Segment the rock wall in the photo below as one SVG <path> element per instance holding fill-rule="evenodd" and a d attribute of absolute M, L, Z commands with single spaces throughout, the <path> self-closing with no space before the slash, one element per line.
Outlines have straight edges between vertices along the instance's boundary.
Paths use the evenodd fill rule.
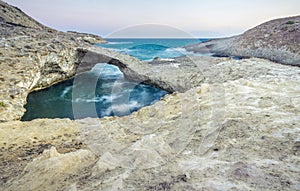
<path fill-rule="evenodd" d="M 0 109 L 0 121 L 19 119 L 25 111 L 23 107 L 26 103 L 26 98 L 29 93 L 34 90 L 47 87 L 56 82 L 64 80 L 73 76 L 76 71 L 76 63 L 79 62 L 76 50 L 76 43 L 63 44 L 65 43 L 56 39 L 52 39 L 51 36 L 47 38 L 40 38 L 43 40 L 36 40 L 35 38 L 28 36 L 12 36 L 10 37 L 5 37 L 1 38 L 2 43 L 1 43 L 0 47 L 2 55 L 0 68 L 1 68 L 0 78 L 2 82 L 1 84 L 0 101 L 4 104 Z M 40 35 L 45 35 L 42 31 Z"/>

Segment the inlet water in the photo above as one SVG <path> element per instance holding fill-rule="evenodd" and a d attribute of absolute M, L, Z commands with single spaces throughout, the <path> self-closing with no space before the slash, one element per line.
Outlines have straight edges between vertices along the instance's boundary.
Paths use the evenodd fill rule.
<path fill-rule="evenodd" d="M 40 118 L 68 118 L 72 119 L 77 118 L 93 117 L 116 116 L 120 116 L 127 115 L 143 107 L 153 104 L 166 94 L 167 92 L 148 85 L 135 83 L 126 79 L 117 67 L 106 64 L 97 64 L 92 70 L 76 77 L 76 82 L 72 79 L 59 83 L 43 90 L 30 93 L 27 98 L 26 112 L 21 120 L 25 121 Z M 180 56 L 187 54 L 181 47 L 189 44 L 196 43 L 207 40 L 207 39 L 119 39 L 108 39 L 108 43 L 97 45 L 134 56 L 142 60 L 151 60 L 156 57 L 169 58 Z"/>
<path fill-rule="evenodd" d="M 91 71 L 82 74 L 76 77 L 76 83 L 74 83 L 74 79 L 72 79 L 62 82 L 40 91 L 33 92 L 28 95 L 26 109 L 27 110 L 22 119 L 24 121 L 40 118 L 68 118 L 72 119 L 77 118 L 94 117 L 115 116 L 122 116 L 127 115 L 141 108 L 152 104 L 159 100 L 163 96 L 167 94 L 167 92 L 149 85 L 129 81 L 125 79 L 121 71 L 116 66 L 105 64 L 97 64 Z M 76 105 L 76 111 L 74 111 L 74 105 Z M 74 90 L 79 93 L 74 94 Z M 74 117 L 74 112 L 77 115 Z"/>

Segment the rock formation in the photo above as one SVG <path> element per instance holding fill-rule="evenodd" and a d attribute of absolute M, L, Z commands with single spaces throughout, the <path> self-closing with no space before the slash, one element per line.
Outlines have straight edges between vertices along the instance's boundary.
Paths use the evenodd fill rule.
<path fill-rule="evenodd" d="M 171 60 L 157 60 L 147 63 L 130 56 L 91 46 L 91 43 L 104 42 L 101 38 L 89 35 L 72 32 L 63 33 L 46 27 L 34 21 L 19 10 L 0 1 L 1 46 L 0 79 L 1 83 L 0 104 L 0 190 L 156 190 L 300 190 L 299 168 L 300 162 L 300 85 L 300 68 L 278 64 L 267 60 L 255 58 L 239 60 L 193 56 L 175 58 Z M 44 88 L 90 69 L 98 62 L 105 62 L 118 66 L 128 78 L 139 82 L 148 83 L 172 92 L 153 105 L 141 109 L 128 116 L 120 117 L 107 117 L 99 119 L 90 118 L 73 121 L 68 119 L 39 119 L 27 122 L 17 121 L 24 113 L 24 106 L 28 93 L 34 90 Z M 294 45 L 287 44 L 288 50 L 293 50 Z M 25 17 L 19 20 L 16 15 Z M 222 41 L 232 41 L 230 38 Z"/>
<path fill-rule="evenodd" d="M 220 190 L 299 190 L 299 146 L 300 104 L 299 93 L 300 69 L 281 65 L 258 59 L 249 59 L 240 61 L 224 61 L 214 66 L 220 69 L 220 83 L 204 83 L 200 86 L 189 90 L 184 93 L 174 93 L 165 97 L 154 105 L 144 108 L 128 116 L 122 117 L 106 117 L 98 120 L 89 118 L 76 121 L 61 119 L 40 119 L 29 122 L 8 122 L 0 124 L 3 152 L 2 161 L 7 161 L 11 166 L 6 168 L 4 188 L 8 190 L 77 190 Z M 48 145 L 48 153 L 40 154 L 38 158 L 31 162 L 30 157 L 43 152 L 43 145 Z M 227 78 L 228 74 L 235 71 L 235 67 L 245 68 L 234 77 Z M 65 153 L 81 147 L 79 151 L 63 154 L 57 154 L 51 145 L 58 147 L 58 152 Z M 238 74 L 244 75 L 251 68 L 257 73 L 250 76 L 238 76 Z M 50 183 L 47 175 L 54 175 L 52 179 L 55 183 Z M 24 168 L 23 172 L 14 177 L 13 173 L 19 172 Z M 75 160 L 79 161 L 70 165 L 70 160 Z M 4 132 L 14 136 L 5 136 Z M 17 164 L 24 164 L 20 168 Z"/>
<path fill-rule="evenodd" d="M 284 64 L 300 66 L 300 16 L 291 17 L 278 19 L 267 22 L 262 24 L 247 31 L 241 35 L 229 38 L 212 40 L 207 42 L 194 45 L 190 45 L 185 47 L 187 50 L 197 52 L 205 52 L 209 51 L 217 56 L 226 56 L 249 57 L 256 57 L 268 59 L 272 61 Z"/>
<path fill-rule="evenodd" d="M 77 60 L 83 56 L 76 52 L 78 47 L 89 47 L 91 42 L 96 43 L 106 42 L 102 38 L 92 35 L 88 35 L 76 33 L 65 33 L 51 29 L 38 23 L 17 8 L 0 1 L 1 10 L 0 11 L 0 27 L 1 40 L 0 50 L 1 57 L 0 66 L 1 70 L 0 77 L 1 85 L 0 100 L 1 104 L 0 111 L 0 121 L 4 121 L 16 119 L 20 119 L 25 111 L 23 107 L 26 103 L 26 98 L 28 93 L 36 89 L 47 87 L 56 82 L 72 77 L 76 72 L 76 67 L 81 60 Z"/>
<path fill-rule="evenodd" d="M 38 89 L 45 88 L 55 83 L 72 77 L 77 73 L 83 72 L 90 69 L 98 62 L 108 62 L 112 59 L 129 64 L 134 68 L 143 62 L 128 55 L 124 55 L 97 47 L 92 46 L 90 44 L 106 42 L 102 38 L 92 35 L 73 32 L 64 33 L 44 26 L 36 22 L 17 8 L 0 1 L 1 8 L 0 17 L 0 25 L 1 43 L 0 47 L 1 63 L 0 67 L 1 71 L 0 76 L 1 86 L 0 99 L 0 121 L 6 121 L 20 119 L 26 110 L 22 107 L 26 104 L 26 97 L 30 92 Z M 19 18 L 24 16 L 24 20 Z"/>

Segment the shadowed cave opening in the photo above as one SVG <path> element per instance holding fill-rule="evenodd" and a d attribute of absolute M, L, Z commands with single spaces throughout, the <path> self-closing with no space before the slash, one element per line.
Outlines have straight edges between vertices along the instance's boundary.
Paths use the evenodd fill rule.
<path fill-rule="evenodd" d="M 62 118 L 79 119 L 88 117 L 123 116 L 127 115 L 141 108 L 152 104 L 158 101 L 162 97 L 169 93 L 168 92 L 146 84 L 133 82 L 125 78 L 123 74 L 117 66 L 104 63 L 98 63 L 89 71 L 78 75 L 74 78 L 56 84 L 48 88 L 30 93 L 27 98 L 26 111 L 21 120 L 26 121 L 32 120 L 38 118 Z"/>

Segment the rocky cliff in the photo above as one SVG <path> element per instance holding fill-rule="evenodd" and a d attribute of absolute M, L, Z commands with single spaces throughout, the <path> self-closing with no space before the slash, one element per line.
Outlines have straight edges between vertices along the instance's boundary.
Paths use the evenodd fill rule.
<path fill-rule="evenodd" d="M 24 27 L 37 29 L 42 30 L 55 31 L 55 30 L 45 26 L 36 21 L 26 14 L 23 11 L 16 7 L 8 5 L 8 4 L 2 1 L 0 2 L 1 12 L 1 19 L 2 23 L 3 21 L 9 24 L 16 26 L 20 26 Z"/>
<path fill-rule="evenodd" d="M 136 64 L 141 61 L 126 55 L 122 55 L 106 50 L 92 46 L 91 44 L 106 42 L 100 37 L 93 35 L 74 32 L 61 32 L 44 26 L 23 13 L 20 9 L 11 6 L 1 1 L 0 2 L 1 9 L 0 12 L 0 30 L 1 40 L 0 47 L 0 79 L 1 83 L 0 100 L 0 121 L 6 121 L 20 119 L 25 111 L 24 106 L 26 103 L 26 97 L 30 92 L 38 89 L 45 88 L 53 84 L 74 76 L 77 72 L 78 68 L 83 71 L 83 68 L 89 69 L 96 63 L 92 60 L 88 60 L 86 54 L 90 54 L 97 55 L 97 61 L 102 62 L 107 62 L 112 59 L 123 59 L 124 62 L 133 60 Z M 89 53 L 91 48 L 95 53 Z"/>
<path fill-rule="evenodd" d="M 218 56 L 227 56 L 250 57 L 256 57 L 263 58 L 280 63 L 284 64 L 300 66 L 300 16 L 291 17 L 278 19 L 267 22 L 262 24 L 247 31 L 242 35 L 224 39 L 219 39 L 210 41 L 205 43 L 201 43 L 196 45 L 192 45 L 185 47 L 187 50 L 197 52 L 209 51 L 214 54 Z"/>
<path fill-rule="evenodd" d="M 262 59 L 255 58 L 239 60 L 193 56 L 183 57 L 167 60 L 157 60 L 147 63 L 130 56 L 91 46 L 97 39 L 90 35 L 73 32 L 63 33 L 43 26 L 33 21 L 30 17 L 24 16 L 24 22 L 15 16 L 24 14 L 20 10 L 1 2 L 0 82 L 0 168 L 0 190 L 144 190 L 300 190 L 299 170 L 300 160 L 300 86 L 300 68 L 278 64 Z M 98 62 L 105 62 L 118 66 L 128 78 L 139 82 L 148 83 L 165 89 L 173 93 L 166 96 L 156 103 L 124 117 L 107 117 L 100 119 L 89 118 L 75 121 L 67 119 L 39 119 L 27 122 L 17 121 L 23 114 L 27 95 L 31 91 L 45 87 L 90 69 Z M 232 41 L 231 37 L 222 41 Z M 220 49 L 227 44 L 219 44 Z"/>

